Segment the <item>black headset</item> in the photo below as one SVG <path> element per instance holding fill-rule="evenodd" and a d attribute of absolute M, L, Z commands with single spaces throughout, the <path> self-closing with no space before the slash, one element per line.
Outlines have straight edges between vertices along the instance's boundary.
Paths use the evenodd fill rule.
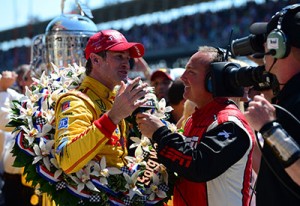
<path fill-rule="evenodd" d="M 216 57 L 217 60 L 213 62 L 221 62 L 226 61 L 228 53 L 226 49 L 218 47 L 214 47 L 217 51 L 217 59 Z M 212 93 L 212 78 L 210 68 L 209 70 L 205 77 L 205 87 L 208 92 Z"/>
<path fill-rule="evenodd" d="M 274 18 L 278 17 L 277 25 L 276 28 L 269 33 L 266 40 L 268 50 L 273 57 L 277 59 L 285 58 L 289 53 L 291 48 L 290 47 L 289 40 L 286 35 L 282 30 L 281 28 L 282 26 L 282 22 L 286 14 L 287 13 L 292 10 L 296 9 L 300 7 L 300 3 L 295 5 L 290 5 L 284 8 L 273 17 Z"/>

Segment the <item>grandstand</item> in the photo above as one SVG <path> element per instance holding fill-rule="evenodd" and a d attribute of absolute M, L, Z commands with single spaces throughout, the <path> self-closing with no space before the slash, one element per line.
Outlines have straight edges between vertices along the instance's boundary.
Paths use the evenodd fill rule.
<path fill-rule="evenodd" d="M 230 8 L 226 8 L 216 11 L 211 8 L 205 11 L 200 10 L 193 14 L 181 16 L 168 22 L 159 21 L 148 24 L 136 24 L 129 28 L 117 28 L 127 37 L 129 41 L 135 41 L 142 42 L 146 48 L 145 60 L 151 65 L 173 67 L 183 67 L 188 57 L 197 50 L 198 46 L 203 45 L 209 45 L 225 47 L 229 44 L 229 36 L 232 29 L 233 33 L 232 39 L 248 35 L 248 29 L 251 22 L 268 20 L 274 12 L 289 4 L 296 3 L 296 0 L 282 1 L 273 1 L 267 0 L 263 3 L 257 3 L 249 0 L 244 4 L 237 7 L 232 4 Z M 100 29 L 108 29 L 110 24 L 105 23 L 127 18 L 131 17 L 137 19 L 142 15 L 149 14 L 156 12 L 166 12 L 175 9 L 179 9 L 188 6 L 199 6 L 211 1 L 187 0 L 133 0 L 122 3 L 116 4 L 93 10 L 92 12 L 94 16 L 93 20 Z M 41 22 L 0 32 L 0 53 L 1 69 L 11 69 L 23 63 L 29 63 L 30 59 L 30 41 L 35 35 L 44 33 L 47 26 L 50 21 Z M 20 39 L 26 44 L 19 44 L 6 48 L 2 45 L 7 45 L 7 42 L 19 42 Z"/>

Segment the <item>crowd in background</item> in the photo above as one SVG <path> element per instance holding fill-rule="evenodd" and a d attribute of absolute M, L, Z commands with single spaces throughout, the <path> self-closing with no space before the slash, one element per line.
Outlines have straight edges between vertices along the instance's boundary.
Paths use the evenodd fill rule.
<path fill-rule="evenodd" d="M 254 22 L 259 21 L 267 21 L 277 11 L 289 4 L 292 4 L 298 2 L 295 0 L 288 0 L 286 1 L 267 1 L 263 4 L 258 4 L 253 1 L 250 1 L 246 4 L 240 7 L 233 8 L 222 10 L 215 12 L 208 11 L 204 13 L 198 13 L 188 16 L 184 16 L 165 24 L 160 23 L 156 23 L 149 25 L 136 25 L 128 30 L 119 29 L 128 39 L 130 41 L 139 41 L 145 46 L 146 54 L 145 58 L 147 61 L 147 53 L 153 52 L 159 50 L 161 51 L 179 48 L 183 50 L 194 45 L 204 45 L 208 44 L 223 47 L 227 45 L 228 43 L 231 30 L 233 30 L 233 38 L 238 38 L 246 36 L 249 34 L 249 25 Z M 12 70 L 11 69 L 23 63 L 28 63 L 30 58 L 30 48 L 24 46 L 4 51 L 0 50 L 0 54 L 1 70 L 6 69 Z"/>

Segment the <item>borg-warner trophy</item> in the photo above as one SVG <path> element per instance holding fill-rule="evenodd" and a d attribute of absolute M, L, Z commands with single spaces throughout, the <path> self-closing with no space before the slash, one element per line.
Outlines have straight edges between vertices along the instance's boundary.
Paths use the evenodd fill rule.
<path fill-rule="evenodd" d="M 55 18 L 48 24 L 46 29 L 45 34 L 41 34 L 34 37 L 32 42 L 31 53 L 31 62 L 32 68 L 34 72 L 39 73 L 46 70 L 51 70 L 51 63 L 52 63 L 59 67 L 64 67 L 75 63 L 81 66 L 85 66 L 84 49 L 89 38 L 91 36 L 97 32 L 97 27 L 93 21 L 87 17 L 77 14 L 64 14 L 63 10 L 61 15 Z M 81 11 L 82 15 L 85 13 Z M 81 10 L 81 7 L 78 8 Z"/>

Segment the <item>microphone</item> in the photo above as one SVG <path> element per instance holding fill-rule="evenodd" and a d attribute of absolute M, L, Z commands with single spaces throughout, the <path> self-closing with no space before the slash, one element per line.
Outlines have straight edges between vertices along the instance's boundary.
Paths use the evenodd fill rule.
<path fill-rule="evenodd" d="M 270 50 L 266 53 L 263 55 L 272 55 L 272 56 L 276 55 L 276 50 L 272 49 Z"/>
<path fill-rule="evenodd" d="M 272 55 L 272 56 L 276 55 L 276 50 L 272 49 L 267 52 L 265 53 L 256 53 L 252 55 L 253 58 L 260 59 L 264 57 L 266 55 Z"/>

